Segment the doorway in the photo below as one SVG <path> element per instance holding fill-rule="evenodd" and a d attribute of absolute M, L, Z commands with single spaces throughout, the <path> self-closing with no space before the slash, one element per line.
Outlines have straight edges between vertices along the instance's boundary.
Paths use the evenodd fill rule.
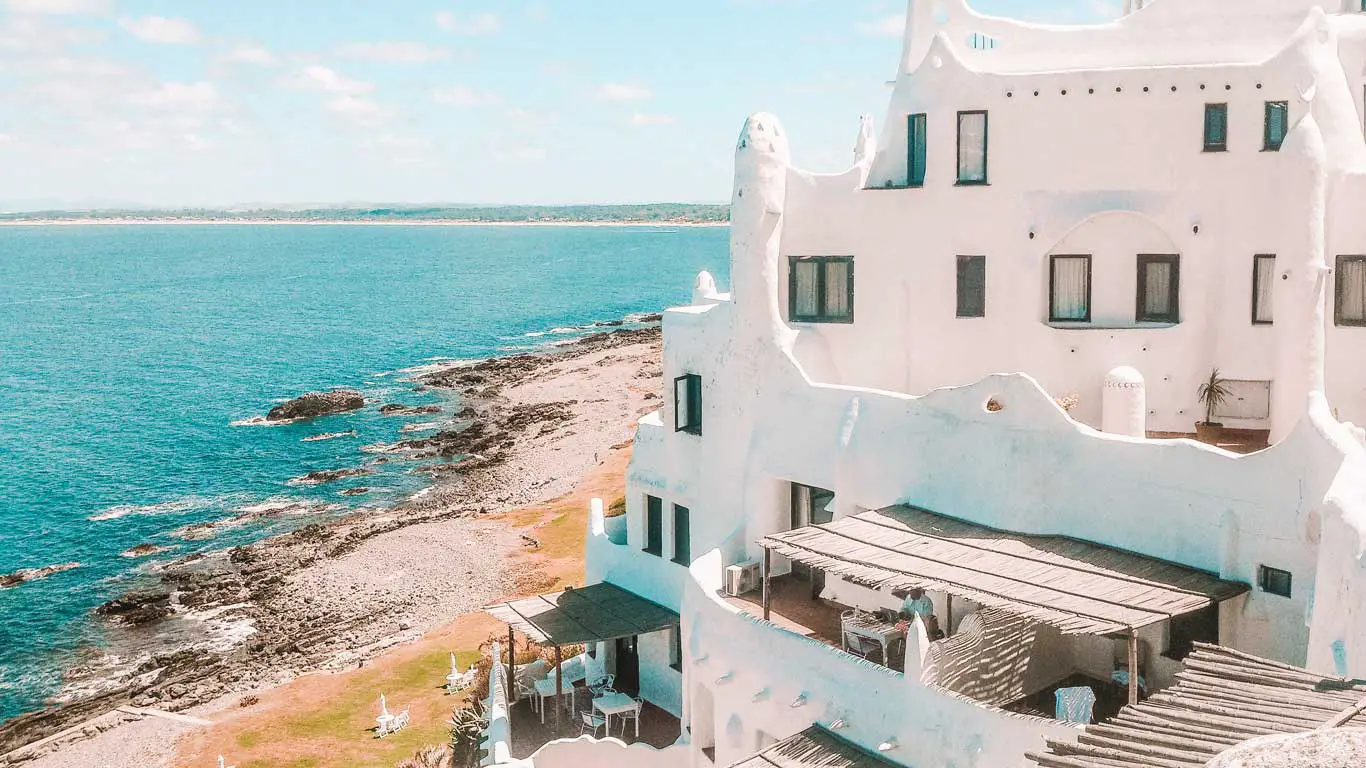
<path fill-rule="evenodd" d="M 639 661 L 637 636 L 617 638 L 615 652 L 615 680 L 613 686 L 616 690 L 632 696 L 639 695 Z"/>
<path fill-rule="evenodd" d="M 814 525 L 820 525 L 833 522 L 833 503 L 835 494 L 831 491 L 793 482 L 791 486 L 791 529 L 797 529 Z M 818 598 L 824 588 L 825 580 L 824 571 L 794 562 L 792 566 L 792 572 L 795 578 L 809 583 L 812 599 Z"/>

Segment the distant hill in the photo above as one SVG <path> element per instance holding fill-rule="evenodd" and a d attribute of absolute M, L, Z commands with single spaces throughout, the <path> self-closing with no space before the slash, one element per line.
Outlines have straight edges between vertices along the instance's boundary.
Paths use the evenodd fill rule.
<path fill-rule="evenodd" d="M 0 213 L 0 221 L 73 221 L 78 220 L 197 221 L 371 222 L 572 223 L 726 223 L 729 218 L 729 206 L 722 204 L 659 203 L 638 205 L 502 206 L 405 206 L 289 208 L 169 209 L 104 208 L 91 210 L 61 210 Z"/>

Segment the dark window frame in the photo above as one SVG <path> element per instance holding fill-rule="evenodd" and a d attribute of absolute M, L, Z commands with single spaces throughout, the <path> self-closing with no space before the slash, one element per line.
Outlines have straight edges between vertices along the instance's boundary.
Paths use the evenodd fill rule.
<path fill-rule="evenodd" d="M 1366 262 L 1366 255 L 1338 255 L 1335 260 L 1334 281 L 1334 322 L 1335 326 L 1354 327 L 1366 327 L 1366 315 L 1359 319 L 1351 318 L 1344 318 L 1342 310 L 1344 289 L 1342 265 L 1347 262 Z"/>
<path fill-rule="evenodd" d="M 906 186 L 913 188 L 923 187 L 926 174 L 927 148 L 927 113 L 914 113 L 907 116 L 907 177 Z M 917 135 L 920 139 L 918 152 L 916 141 Z"/>
<path fill-rule="evenodd" d="M 675 624 L 669 628 L 670 635 L 669 639 L 670 643 L 670 656 L 669 667 L 675 671 L 682 672 L 682 650 L 681 629 L 680 625 Z"/>
<path fill-rule="evenodd" d="M 685 374 L 674 379 L 674 405 L 675 431 L 700 436 L 702 432 L 702 380 L 699 374 Z M 678 394 L 678 386 L 681 381 L 686 383 L 685 397 L 687 402 L 689 419 L 687 423 L 680 423 L 678 419 L 680 402 Z"/>
<path fill-rule="evenodd" d="M 789 256 L 788 315 L 790 321 L 798 323 L 823 323 L 852 324 L 854 320 L 855 277 L 854 270 L 854 257 L 850 255 L 844 256 Z M 830 264 L 848 264 L 847 294 L 848 314 L 840 316 L 829 316 L 826 310 L 826 273 Z M 812 262 L 818 264 L 816 293 L 819 306 L 815 315 L 805 316 L 797 315 L 797 272 L 796 265 L 800 262 Z"/>
<path fill-rule="evenodd" d="M 956 163 L 956 186 L 980 186 L 989 185 L 989 116 L 987 110 L 966 110 L 957 112 Z M 963 117 L 980 114 L 983 118 L 982 155 L 982 180 L 965 180 L 962 176 L 962 166 L 963 132 L 962 127 Z"/>
<path fill-rule="evenodd" d="M 1228 147 L 1228 103 L 1205 103 L 1203 146 L 1203 152 L 1226 152 Z M 1218 142 L 1211 142 L 1211 113 L 1222 114 L 1222 140 Z"/>
<path fill-rule="evenodd" d="M 1273 152 L 1280 151 L 1283 142 L 1290 128 L 1289 113 L 1289 101 L 1266 101 L 1264 108 L 1264 145 L 1262 151 Z M 1272 116 L 1277 106 L 1284 116 L 1284 127 L 1280 140 L 1273 145 L 1271 138 Z"/>
<path fill-rule="evenodd" d="M 662 558 L 663 542 L 663 499 L 652 495 L 646 495 L 645 522 L 645 542 L 643 548 L 643 552 Z"/>
<path fill-rule="evenodd" d="M 1258 587 L 1264 593 L 1290 598 L 1293 591 L 1293 574 L 1289 571 L 1261 564 L 1258 567 L 1257 579 Z M 1284 591 L 1281 590 L 1279 580 L 1284 577 Z"/>
<path fill-rule="evenodd" d="M 1269 326 L 1274 324 L 1274 314 L 1271 320 L 1258 320 L 1259 311 L 1258 298 L 1260 294 L 1260 262 L 1270 259 L 1274 267 L 1276 254 L 1255 254 L 1253 261 L 1252 292 L 1250 305 L 1251 309 L 1251 324 L 1255 326 Z"/>
<path fill-rule="evenodd" d="M 985 255 L 957 255 L 956 270 L 956 318 L 984 318 L 986 307 L 986 284 Z M 964 291 L 965 279 L 970 273 L 966 270 L 976 269 L 981 274 L 980 289 L 980 295 L 969 297 L 978 300 L 975 305 L 966 304 Z"/>
<path fill-rule="evenodd" d="M 1180 254 L 1138 254 L 1136 261 L 1137 267 L 1136 271 L 1137 279 L 1136 290 L 1135 323 L 1163 323 L 1178 324 L 1180 320 Z M 1151 264 L 1164 264 L 1172 264 L 1172 278 L 1168 293 L 1168 301 L 1169 313 L 1148 315 L 1145 310 L 1147 296 L 1146 289 L 1146 267 Z"/>
<path fill-rule="evenodd" d="M 1049 258 L 1049 276 L 1048 311 L 1050 323 L 1090 323 L 1092 319 L 1093 275 L 1092 268 L 1092 254 L 1051 254 Z M 1054 303 L 1056 273 L 1055 262 L 1060 259 L 1084 259 L 1086 263 L 1086 312 L 1083 318 L 1060 318 L 1054 315 Z"/>
<path fill-rule="evenodd" d="M 690 509 L 674 503 L 672 507 L 673 517 L 672 524 L 674 537 L 673 544 L 673 554 L 671 561 L 677 564 L 687 566 L 691 565 Z M 683 555 L 680 559 L 679 547 L 680 535 L 679 523 L 681 519 L 684 523 L 684 527 L 682 539 L 685 543 Z"/>

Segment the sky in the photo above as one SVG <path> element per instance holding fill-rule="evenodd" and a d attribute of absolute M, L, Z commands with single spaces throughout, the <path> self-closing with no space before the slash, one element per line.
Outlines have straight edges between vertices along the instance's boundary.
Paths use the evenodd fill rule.
<path fill-rule="evenodd" d="M 733 142 L 747 114 L 773 111 L 787 127 L 797 165 L 819 172 L 846 168 L 862 113 L 881 121 L 898 57 L 906 0 L 218 0 L 0 0 L 0 209 L 137 205 L 165 207 L 362 202 L 504 204 L 707 202 L 729 199 Z M 981 12 L 1056 23 L 1089 23 L 1117 17 L 1122 0 L 974 0 Z"/>

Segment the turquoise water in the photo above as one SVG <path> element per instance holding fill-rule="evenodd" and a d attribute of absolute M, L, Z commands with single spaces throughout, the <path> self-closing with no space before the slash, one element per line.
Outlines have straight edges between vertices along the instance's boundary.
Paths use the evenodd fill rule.
<path fill-rule="evenodd" d="M 82 567 L 0 592 L 0 719 L 35 708 L 60 688 L 62 669 L 86 657 L 103 642 L 89 611 L 134 584 L 141 564 L 119 553 L 143 542 L 174 548 L 174 555 L 219 548 L 269 534 L 303 519 L 290 515 L 236 528 L 207 541 L 187 541 L 170 533 L 189 524 L 231 517 L 250 504 L 303 499 L 350 507 L 394 501 L 421 488 L 421 479 L 385 464 L 378 475 L 317 487 L 288 486 L 287 480 L 313 470 L 359 466 L 370 458 L 360 446 L 397 439 L 404 419 L 381 417 L 373 409 L 383 402 L 440 403 L 440 394 L 413 392 L 400 371 L 441 358 L 480 358 L 527 348 L 566 336 L 565 330 L 685 302 L 698 269 L 709 269 L 726 283 L 728 231 L 723 228 L 538 228 L 328 226 L 0 227 L 0 573 L 76 560 Z M 234 426 L 303 391 L 340 386 L 359 388 L 373 405 L 364 411 L 291 426 Z M 353 430 L 357 436 L 303 443 L 305 435 Z M 362 497 L 338 495 L 348 484 L 380 489 Z"/>

